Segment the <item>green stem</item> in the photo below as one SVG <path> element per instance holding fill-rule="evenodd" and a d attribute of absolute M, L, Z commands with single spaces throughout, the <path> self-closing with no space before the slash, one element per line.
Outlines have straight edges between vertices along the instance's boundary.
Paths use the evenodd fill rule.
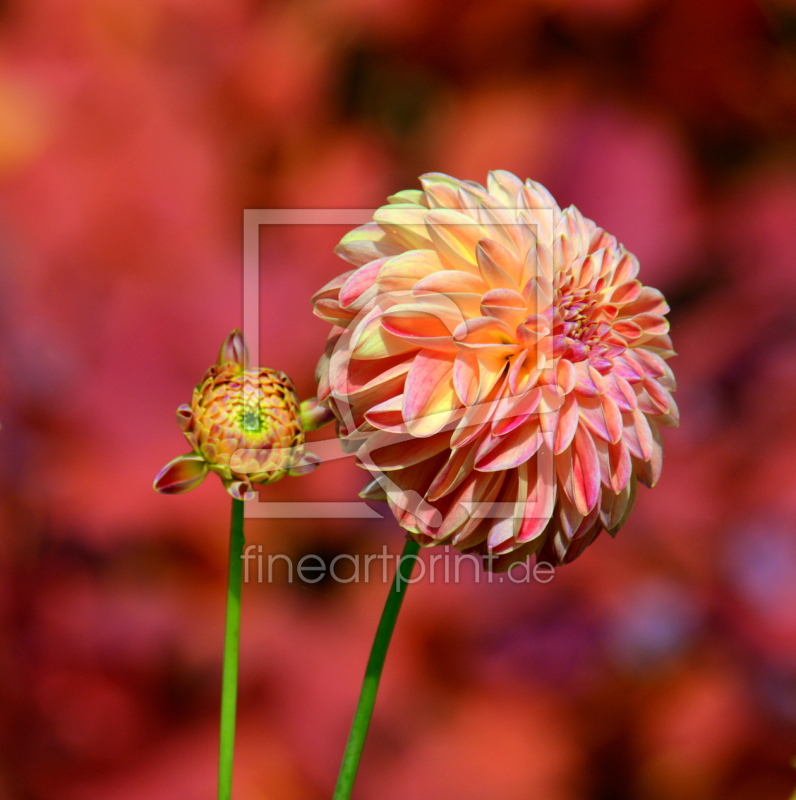
<path fill-rule="evenodd" d="M 419 545 L 410 539 L 407 539 L 376 633 L 369 658 L 361 691 L 349 738 L 346 747 L 333 800 L 348 800 L 351 795 L 374 706 L 381 676 L 387 652 L 409 579 L 416 561 Z"/>
<path fill-rule="evenodd" d="M 791 759 L 791 765 L 795 770 L 796 768 L 796 758 Z M 796 800 L 796 791 L 794 791 L 793 795 L 792 795 L 790 800 Z"/>
<path fill-rule="evenodd" d="M 218 795 L 219 800 L 231 800 L 237 693 L 240 628 L 241 596 L 244 540 L 244 501 L 233 499 L 230 536 L 226 618 L 223 665 L 221 709 L 220 720 L 220 737 Z"/>

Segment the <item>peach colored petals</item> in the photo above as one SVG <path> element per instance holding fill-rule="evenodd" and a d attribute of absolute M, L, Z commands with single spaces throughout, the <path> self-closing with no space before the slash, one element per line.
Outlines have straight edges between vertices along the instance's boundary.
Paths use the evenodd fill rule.
<path fill-rule="evenodd" d="M 652 487 L 660 477 L 662 459 L 660 428 L 678 426 L 680 416 L 672 396 L 676 381 L 665 360 L 674 355 L 665 316 L 669 308 L 660 292 L 639 283 L 637 258 L 573 207 L 561 210 L 545 187 L 503 171 L 490 172 L 486 186 L 434 173 L 421 176 L 422 189 L 399 192 L 374 214 L 374 221 L 345 235 L 335 251 L 354 268 L 331 281 L 314 296 L 315 314 L 333 325 L 318 371 L 319 401 L 334 412 L 343 444 L 373 476 L 364 496 L 387 500 L 399 523 L 422 545 L 445 544 L 485 555 L 488 567 L 502 570 L 531 555 L 558 564 L 574 560 L 603 529 L 615 535 L 632 509 L 638 481 Z"/>

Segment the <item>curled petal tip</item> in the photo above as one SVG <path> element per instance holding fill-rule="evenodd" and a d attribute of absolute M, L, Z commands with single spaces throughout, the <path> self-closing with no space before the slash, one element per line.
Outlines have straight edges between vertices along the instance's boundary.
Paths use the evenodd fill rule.
<path fill-rule="evenodd" d="M 236 327 L 227 337 L 221 347 L 218 359 L 218 364 L 222 365 L 230 362 L 239 364 L 244 370 L 248 365 L 248 351 L 245 340 L 241 331 Z"/>
<path fill-rule="evenodd" d="M 308 431 L 315 430 L 333 421 L 335 416 L 332 411 L 324 406 L 320 405 L 317 398 L 312 398 L 302 402 L 300 406 L 300 423 L 303 430 Z"/>
<path fill-rule="evenodd" d="M 153 484 L 154 489 L 163 494 L 177 494 L 186 492 L 197 487 L 204 479 L 208 472 L 208 464 L 202 457 L 194 454 L 190 454 L 177 457 L 166 465 L 158 474 Z"/>
<path fill-rule="evenodd" d="M 191 405 L 183 404 L 177 408 L 176 415 L 178 424 L 183 432 L 187 431 L 189 429 L 193 416 L 192 410 L 190 406 Z"/>

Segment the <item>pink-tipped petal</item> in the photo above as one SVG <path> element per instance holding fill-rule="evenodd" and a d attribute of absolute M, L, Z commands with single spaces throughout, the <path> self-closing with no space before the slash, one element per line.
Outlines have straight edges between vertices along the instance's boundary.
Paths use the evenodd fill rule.
<path fill-rule="evenodd" d="M 592 510 L 599 499 L 600 491 L 600 474 L 599 461 L 593 439 L 583 426 L 579 425 L 573 440 L 573 464 L 574 498 L 579 511 L 585 514 Z"/>
<path fill-rule="evenodd" d="M 234 329 L 222 343 L 217 362 L 219 366 L 228 363 L 236 364 L 245 369 L 248 367 L 248 351 L 245 340 L 242 333 L 239 329 Z"/>
<path fill-rule="evenodd" d="M 579 408 L 578 403 L 572 395 L 567 395 L 560 410 L 555 431 L 554 449 L 554 454 L 558 455 L 569 447 L 576 432 L 579 420 Z"/>
<path fill-rule="evenodd" d="M 495 471 L 512 469 L 528 461 L 543 443 L 543 436 L 539 425 L 526 424 L 502 437 L 490 437 L 486 439 L 478 451 L 475 462 L 475 469 L 482 471 Z"/>
<path fill-rule="evenodd" d="M 153 486 L 155 490 L 163 494 L 180 494 L 195 488 L 202 482 L 208 473 L 208 465 L 204 458 L 195 454 L 189 454 L 175 458 L 164 467 L 156 476 Z"/>

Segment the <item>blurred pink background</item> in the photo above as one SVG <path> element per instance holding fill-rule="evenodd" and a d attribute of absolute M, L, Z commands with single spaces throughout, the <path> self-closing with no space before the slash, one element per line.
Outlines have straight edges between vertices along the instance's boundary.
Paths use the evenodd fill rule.
<path fill-rule="evenodd" d="M 355 796 L 361 800 L 773 800 L 787 797 L 796 783 L 789 761 L 796 750 L 796 3 L 741 0 L 293 0 L 6 0 L 0 8 L 0 454 L 0 742 L 0 800 L 210 800 L 214 795 L 229 501 L 216 480 L 180 498 L 156 496 L 150 484 L 163 463 L 187 449 L 173 417 L 241 315 L 243 208 L 375 206 L 432 169 L 480 181 L 495 167 L 536 179 L 620 238 L 642 260 L 642 279 L 669 296 L 683 426 L 665 433 L 665 468 L 658 488 L 641 492 L 635 512 L 617 540 L 604 537 L 548 585 L 418 584 L 409 592 L 387 668 Z M 238 800 L 320 800 L 330 796 L 386 586 L 276 583 L 245 586 L 236 793 Z M 261 362 L 288 371 L 306 397 L 328 326 L 311 316 L 309 296 L 343 267 L 330 251 L 344 228 L 264 231 Z M 338 554 L 400 550 L 400 530 L 385 521 L 250 521 L 247 538 L 270 552 Z M 352 500 L 364 477 L 349 460 L 264 490 L 263 497 Z"/>

